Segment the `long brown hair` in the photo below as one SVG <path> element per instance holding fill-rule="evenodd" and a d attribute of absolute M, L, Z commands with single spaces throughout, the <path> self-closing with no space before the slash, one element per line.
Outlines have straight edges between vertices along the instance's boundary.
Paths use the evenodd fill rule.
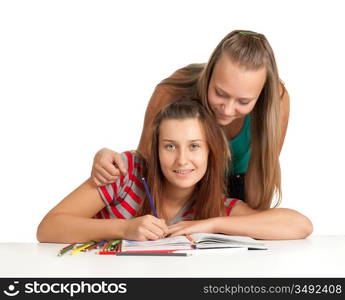
<path fill-rule="evenodd" d="M 225 54 L 235 63 L 246 69 L 253 70 L 257 70 L 261 68 L 265 68 L 267 73 L 266 80 L 258 100 L 251 114 L 251 130 L 252 134 L 251 149 L 251 156 L 245 179 L 245 199 L 250 206 L 254 208 L 266 209 L 270 207 L 272 202 L 273 196 L 277 194 L 278 200 L 275 206 L 279 205 L 282 196 L 281 189 L 281 180 L 279 158 L 280 126 L 279 118 L 280 114 L 280 104 L 279 85 L 280 81 L 273 51 L 269 43 L 264 35 L 252 31 L 236 30 L 226 35 L 213 52 L 207 64 L 192 64 L 178 71 L 181 76 L 164 79 L 160 84 L 167 84 L 171 86 L 182 94 L 190 95 L 199 98 L 204 106 L 210 113 L 214 115 L 207 98 L 209 85 L 214 67 L 220 57 Z M 255 190 L 256 195 L 250 194 L 251 190 Z M 253 187 L 255 183 L 255 189 Z"/>
<path fill-rule="evenodd" d="M 162 204 L 161 197 L 163 191 L 165 178 L 161 169 L 159 159 L 159 143 L 160 125 L 165 120 L 181 120 L 193 118 L 198 119 L 201 123 L 204 130 L 206 142 L 209 150 L 207 166 L 206 172 L 200 181 L 196 184 L 191 201 L 193 201 L 193 210 L 195 219 L 202 219 L 224 215 L 225 176 L 230 156 L 225 136 L 219 126 L 215 123 L 213 118 L 201 104 L 200 101 L 185 98 L 179 99 L 167 105 L 156 115 L 153 125 L 151 152 L 148 159 L 146 168 L 147 180 L 157 211 L 159 217 L 164 217 L 164 209 Z M 151 208 L 146 198 L 141 209 L 140 215 L 151 213 Z"/>

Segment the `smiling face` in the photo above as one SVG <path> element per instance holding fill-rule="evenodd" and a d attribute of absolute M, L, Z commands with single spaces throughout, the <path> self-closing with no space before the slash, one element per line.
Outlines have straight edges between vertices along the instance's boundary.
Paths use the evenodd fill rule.
<path fill-rule="evenodd" d="M 196 118 L 182 119 L 184 120 L 168 119 L 163 121 L 160 126 L 159 137 L 159 158 L 161 169 L 165 178 L 165 183 L 175 188 L 191 190 L 194 189 L 195 184 L 203 177 L 207 169 L 208 156 L 209 150 L 205 137 L 204 129 L 200 121 Z"/>
<path fill-rule="evenodd" d="M 229 57 L 225 55 L 221 55 L 213 70 L 208 89 L 208 103 L 215 114 L 217 119 L 217 123 L 222 126 L 226 126 L 238 118 L 240 118 L 250 113 L 254 107 L 259 97 L 266 80 L 266 68 L 261 68 L 257 70 L 247 70 L 243 67 L 233 63 Z"/>

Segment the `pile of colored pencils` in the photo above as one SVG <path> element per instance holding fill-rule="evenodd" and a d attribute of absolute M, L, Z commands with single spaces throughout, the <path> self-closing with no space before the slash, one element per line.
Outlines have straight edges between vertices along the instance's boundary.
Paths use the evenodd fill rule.
<path fill-rule="evenodd" d="M 112 253 L 120 251 L 121 247 L 121 240 L 117 239 L 115 240 L 103 240 L 98 242 L 94 241 L 90 241 L 83 244 L 79 244 L 75 243 L 68 245 L 60 250 L 59 249 L 58 256 L 61 256 L 69 252 L 70 255 L 75 254 L 81 252 L 87 252 L 91 250 L 98 249 L 100 249 L 94 253 L 97 254 L 108 254 L 108 252 Z"/>

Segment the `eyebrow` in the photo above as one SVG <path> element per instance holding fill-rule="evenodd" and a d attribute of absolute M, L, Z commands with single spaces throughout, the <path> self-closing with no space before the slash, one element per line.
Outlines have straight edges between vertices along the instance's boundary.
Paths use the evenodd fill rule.
<path fill-rule="evenodd" d="M 230 95 L 225 91 L 215 84 L 215 88 L 217 89 L 222 93 L 229 97 Z M 247 97 L 244 97 L 240 98 L 237 99 L 241 100 L 248 100 L 250 101 L 255 99 L 257 97 L 251 97 L 245 98 Z"/>
<path fill-rule="evenodd" d="M 163 142 L 171 142 L 175 143 L 176 141 L 168 139 L 162 139 Z M 191 140 L 187 140 L 190 142 L 195 142 L 200 141 L 201 142 L 204 140 L 200 139 L 195 139 Z"/>

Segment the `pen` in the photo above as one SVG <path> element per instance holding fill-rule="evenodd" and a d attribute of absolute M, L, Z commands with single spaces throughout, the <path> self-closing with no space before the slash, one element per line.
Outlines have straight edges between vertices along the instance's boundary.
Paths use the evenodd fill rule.
<path fill-rule="evenodd" d="M 154 216 L 158 218 L 157 212 L 155 207 L 154 204 L 153 200 L 148 188 L 147 184 L 145 180 L 145 178 L 141 177 L 143 178 L 141 178 L 144 185 L 145 190 L 148 197 L 151 208 L 153 212 Z"/>

